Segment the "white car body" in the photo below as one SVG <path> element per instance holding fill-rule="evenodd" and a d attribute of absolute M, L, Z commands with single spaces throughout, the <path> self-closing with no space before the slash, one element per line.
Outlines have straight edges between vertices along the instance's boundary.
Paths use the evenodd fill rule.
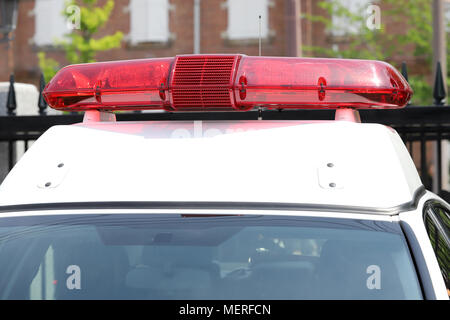
<path fill-rule="evenodd" d="M 423 222 L 423 209 L 426 202 L 433 199 L 445 203 L 439 197 L 424 189 L 411 157 L 397 133 L 391 128 L 376 124 L 364 124 L 345 121 L 256 121 L 173 121 L 135 122 L 91 121 L 69 126 L 57 126 L 50 129 L 38 139 L 15 166 L 0 187 L 0 218 L 27 215 L 68 214 L 76 209 L 77 213 L 112 213 L 119 212 L 115 205 L 129 208 L 128 212 L 168 213 L 175 207 L 178 213 L 234 213 L 259 214 L 355 218 L 365 220 L 399 221 L 408 239 L 425 299 L 448 299 L 446 288 Z"/>

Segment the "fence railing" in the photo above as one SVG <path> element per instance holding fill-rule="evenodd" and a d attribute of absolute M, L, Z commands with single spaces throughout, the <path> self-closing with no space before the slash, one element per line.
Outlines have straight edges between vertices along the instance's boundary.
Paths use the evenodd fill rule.
<path fill-rule="evenodd" d="M 434 87 L 434 106 L 408 106 L 402 109 L 388 110 L 360 110 L 361 121 L 368 123 L 379 123 L 393 127 L 400 135 L 409 151 L 415 163 L 423 183 L 427 189 L 432 190 L 450 202 L 450 194 L 448 188 L 450 181 L 443 181 L 443 176 L 446 180 L 450 175 L 450 165 L 448 161 L 450 157 L 450 106 L 444 106 L 445 93 L 442 78 L 437 76 Z M 31 143 L 49 128 L 55 125 L 73 124 L 82 121 L 82 115 L 75 113 L 56 115 L 46 115 L 47 105 L 41 94 L 44 86 L 43 76 L 40 82 L 40 92 L 37 108 L 37 115 L 29 116 L 16 115 L 16 102 L 14 88 L 14 76 L 10 80 L 10 87 L 6 106 L 7 116 L 0 116 L 0 143 L 3 147 L 0 152 L 6 153 L 0 158 L 0 167 L 4 166 L 3 177 L 0 171 L 0 182 L 13 166 L 23 152 L 27 150 Z M 333 120 L 335 115 L 334 110 L 286 110 L 280 111 L 260 110 L 247 112 L 226 112 L 204 113 L 197 112 L 181 113 L 144 113 L 138 112 L 120 113 L 116 115 L 118 121 L 208 120 L 254 120 L 258 119 L 269 120 Z M 407 78 L 406 67 L 402 66 L 403 75 Z"/>

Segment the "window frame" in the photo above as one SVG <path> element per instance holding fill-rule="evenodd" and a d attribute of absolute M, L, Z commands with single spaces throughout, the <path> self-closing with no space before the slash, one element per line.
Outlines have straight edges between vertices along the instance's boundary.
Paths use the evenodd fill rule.
<path fill-rule="evenodd" d="M 39 12 L 38 8 L 38 3 L 44 1 L 49 1 L 47 0 L 36 0 L 33 8 L 34 20 L 34 31 L 32 39 L 33 43 L 38 47 L 48 48 L 57 47 L 54 41 L 56 39 L 64 39 L 65 35 L 69 34 L 73 31 L 67 28 L 64 32 L 57 35 L 56 36 L 51 34 L 47 35 L 47 41 L 43 42 L 37 40 L 43 40 L 38 37 L 42 37 L 43 32 L 38 33 L 38 23 L 49 23 L 48 19 L 38 19 Z M 55 18 L 53 14 L 51 19 L 62 19 L 64 22 L 64 24 L 67 24 L 67 18 L 60 14 L 60 17 Z M 60 0 L 62 5 L 61 9 L 65 8 L 64 0 Z M 53 9 L 57 10 L 56 8 L 52 6 Z"/>
<path fill-rule="evenodd" d="M 364 28 L 364 22 L 362 22 L 361 26 L 353 21 L 347 17 L 337 16 L 333 9 L 330 18 L 331 24 L 331 28 L 328 29 L 327 32 L 332 38 L 337 39 L 345 39 L 361 35 L 362 31 L 357 29 Z M 359 10 L 361 10 L 361 14 L 369 5 L 378 4 L 378 0 L 363 0 L 366 1 L 356 12 L 352 12 L 352 4 L 348 5 L 349 4 L 340 3 L 338 4 L 349 10 L 352 15 L 360 14 Z"/>
<path fill-rule="evenodd" d="M 146 39 L 138 39 L 140 38 L 132 33 L 137 31 L 134 28 L 135 24 L 140 24 L 133 21 L 133 7 L 134 9 L 133 2 L 137 0 L 131 0 L 128 6 L 129 22 L 129 33 L 127 37 L 129 45 L 133 47 L 137 47 L 150 44 L 153 45 L 164 45 L 168 44 L 172 39 L 173 41 L 174 35 L 170 31 L 170 25 L 171 15 L 170 11 L 173 10 L 173 6 L 169 0 L 165 0 L 167 8 L 166 12 L 164 13 L 167 17 L 167 20 L 165 26 L 167 29 L 165 31 L 166 37 L 163 39 L 155 39 L 160 36 L 151 38 L 147 32 Z M 144 23 L 148 32 L 149 28 L 150 29 L 148 24 L 151 23 L 147 20 L 139 23 Z M 152 2 L 148 2 L 145 6 L 150 6 Z M 148 10 L 148 7 L 145 8 Z M 137 6 L 137 4 L 134 5 Z"/>
<path fill-rule="evenodd" d="M 231 15 L 231 1 L 227 0 L 223 3 L 223 7 L 226 11 L 227 18 L 227 22 L 226 31 L 222 32 L 222 37 L 231 42 L 242 43 L 242 42 L 246 43 L 251 42 L 251 43 L 255 42 L 256 44 L 259 39 L 259 34 L 253 35 L 255 36 L 236 37 L 229 31 L 235 28 L 230 28 L 230 24 L 232 20 Z M 261 40 L 268 41 L 272 37 L 274 33 L 270 27 L 270 10 L 273 5 L 273 0 L 265 0 L 266 10 L 267 12 L 267 16 L 261 26 Z"/>

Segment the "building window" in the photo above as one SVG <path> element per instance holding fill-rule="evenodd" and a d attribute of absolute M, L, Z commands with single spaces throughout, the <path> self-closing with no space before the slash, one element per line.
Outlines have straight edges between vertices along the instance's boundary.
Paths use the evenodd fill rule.
<path fill-rule="evenodd" d="M 333 36 L 340 37 L 348 35 L 356 35 L 361 33 L 362 28 L 365 28 L 365 20 L 367 16 L 366 9 L 375 1 L 371 0 L 341 0 L 336 2 L 335 6 L 333 7 L 333 11 L 331 19 L 331 29 L 330 31 Z"/>
<path fill-rule="evenodd" d="M 130 0 L 130 40 L 131 44 L 136 44 L 148 42 L 167 42 L 170 36 L 169 29 L 169 5 L 168 0 Z"/>
<path fill-rule="evenodd" d="M 447 32 L 450 32 L 450 0 L 446 0 L 444 3 L 444 17 L 446 29 Z"/>
<path fill-rule="evenodd" d="M 64 35 L 70 32 L 67 26 L 65 18 L 63 14 L 65 7 L 65 0 L 36 0 L 34 12 L 35 14 L 35 28 L 34 43 L 39 46 L 54 45 L 56 39 L 64 39 Z"/>
<path fill-rule="evenodd" d="M 267 38 L 269 34 L 268 13 L 269 0 L 228 0 L 227 4 L 228 6 L 228 20 L 227 39 L 233 40 L 258 39 L 260 35 L 259 26 L 259 16 L 261 16 L 261 38 Z"/>

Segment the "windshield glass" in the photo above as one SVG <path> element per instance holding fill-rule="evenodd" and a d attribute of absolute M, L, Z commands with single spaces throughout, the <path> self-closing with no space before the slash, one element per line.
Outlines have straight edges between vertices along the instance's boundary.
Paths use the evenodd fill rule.
<path fill-rule="evenodd" d="M 59 215 L 0 218 L 0 299 L 422 299 L 420 287 L 407 246 L 398 223 L 362 220 L 258 215 L 221 215 L 139 214 L 89 215 Z"/>

